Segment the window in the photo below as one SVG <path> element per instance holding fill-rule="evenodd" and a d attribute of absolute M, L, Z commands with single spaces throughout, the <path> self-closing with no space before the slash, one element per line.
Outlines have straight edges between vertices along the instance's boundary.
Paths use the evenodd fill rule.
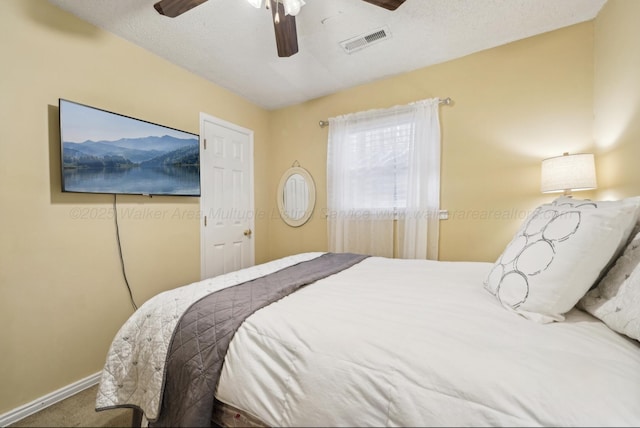
<path fill-rule="evenodd" d="M 437 99 L 432 99 L 384 110 L 374 110 L 330 119 L 330 127 L 327 160 L 327 195 L 329 243 L 329 250 L 339 252 L 354 252 L 385 256 L 394 255 L 394 248 L 398 248 L 398 256 L 408 258 L 426 258 L 428 246 L 430 258 L 437 258 L 437 217 L 432 214 L 439 212 L 440 135 Z M 396 234 L 396 226 L 403 234 Z M 428 235 L 427 229 L 430 224 L 432 228 Z"/>
<path fill-rule="evenodd" d="M 362 130 L 355 130 L 350 133 L 345 143 L 348 147 L 349 159 L 345 166 L 349 169 L 349 180 L 348 185 L 350 196 L 346 201 L 352 210 L 376 210 L 382 212 L 387 212 L 391 211 L 396 214 L 403 211 L 407 205 L 407 189 L 409 169 L 409 157 L 411 141 L 411 123 L 404 123 L 396 125 L 377 127 L 372 129 Z"/>

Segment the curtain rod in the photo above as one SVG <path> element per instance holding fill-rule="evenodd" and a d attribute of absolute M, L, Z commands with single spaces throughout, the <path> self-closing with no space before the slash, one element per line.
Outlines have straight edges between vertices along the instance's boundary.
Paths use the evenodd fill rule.
<path fill-rule="evenodd" d="M 446 97 L 448 98 L 440 99 L 439 100 L 439 104 L 446 105 L 451 105 L 453 101 L 450 97 Z M 330 125 L 329 124 L 328 120 L 320 120 L 319 122 L 319 126 L 322 128 L 328 127 Z"/>

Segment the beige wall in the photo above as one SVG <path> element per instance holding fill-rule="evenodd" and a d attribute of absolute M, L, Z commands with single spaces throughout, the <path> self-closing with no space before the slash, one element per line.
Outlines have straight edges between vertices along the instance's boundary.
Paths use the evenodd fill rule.
<path fill-rule="evenodd" d="M 599 185 L 599 195 L 603 198 L 616 198 L 640 195 L 640 169 L 637 164 L 640 159 L 640 43 L 640 2 L 632 0 L 609 0 L 595 20 L 595 35 L 594 110 L 595 116 L 594 137 L 597 148 L 597 166 Z"/>
<path fill-rule="evenodd" d="M 456 104 L 441 107 L 442 137 L 442 180 L 441 206 L 450 211 L 450 219 L 441 222 L 440 260 L 495 261 L 527 213 L 539 203 L 554 197 L 539 193 L 540 162 L 544 158 L 570 152 L 588 151 L 592 147 L 593 99 L 593 23 L 588 22 L 474 54 L 460 59 L 358 87 L 299 105 L 275 111 L 271 114 L 270 193 L 274 194 L 281 174 L 296 160 L 312 174 L 317 184 L 317 210 L 308 224 L 296 229 L 288 227 L 274 216 L 269 226 L 269 256 L 274 258 L 302 251 L 327 250 L 326 218 L 326 145 L 328 130 L 319 128 L 318 121 L 332 116 L 376 108 L 382 108 L 430 97 L 451 97 Z M 275 208 L 275 196 L 269 200 L 272 213 Z"/>
<path fill-rule="evenodd" d="M 112 196 L 60 193 L 57 103 L 61 97 L 199 134 L 199 112 L 205 112 L 255 131 L 256 209 L 266 210 L 268 112 L 245 100 L 119 38 L 87 24 L 41 0 L 4 0 L 0 1 L 0 235 L 0 414 L 101 370 L 108 347 L 118 328 L 132 312 L 120 269 L 111 207 Z M 118 196 L 122 244 L 129 278 L 138 305 L 163 290 L 197 280 L 200 275 L 199 198 Z M 267 218 L 256 223 L 256 261 L 267 261 Z"/>

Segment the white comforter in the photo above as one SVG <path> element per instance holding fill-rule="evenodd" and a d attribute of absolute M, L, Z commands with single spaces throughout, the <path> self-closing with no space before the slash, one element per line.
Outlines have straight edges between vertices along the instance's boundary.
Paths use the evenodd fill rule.
<path fill-rule="evenodd" d="M 481 285 L 491 266 L 485 263 L 439 262 L 369 258 L 349 269 L 303 289 L 255 313 L 243 323 L 230 345 L 217 392 L 219 400 L 241 409 L 274 426 L 615 426 L 640 425 L 640 345 L 608 329 L 604 324 L 578 310 L 571 311 L 564 322 L 541 325 L 505 310 Z"/>

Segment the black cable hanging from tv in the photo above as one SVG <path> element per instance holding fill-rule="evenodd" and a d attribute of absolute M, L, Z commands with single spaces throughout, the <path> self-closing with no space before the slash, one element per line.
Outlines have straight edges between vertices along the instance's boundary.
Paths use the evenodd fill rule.
<path fill-rule="evenodd" d="M 116 232 L 117 243 L 119 254 L 122 270 L 123 277 L 129 294 L 131 304 L 136 311 L 138 308 L 133 297 L 132 292 L 126 273 L 120 238 L 118 220 L 117 207 L 116 202 L 117 198 L 117 194 L 114 194 L 113 207 L 114 213 L 114 217 Z"/>

